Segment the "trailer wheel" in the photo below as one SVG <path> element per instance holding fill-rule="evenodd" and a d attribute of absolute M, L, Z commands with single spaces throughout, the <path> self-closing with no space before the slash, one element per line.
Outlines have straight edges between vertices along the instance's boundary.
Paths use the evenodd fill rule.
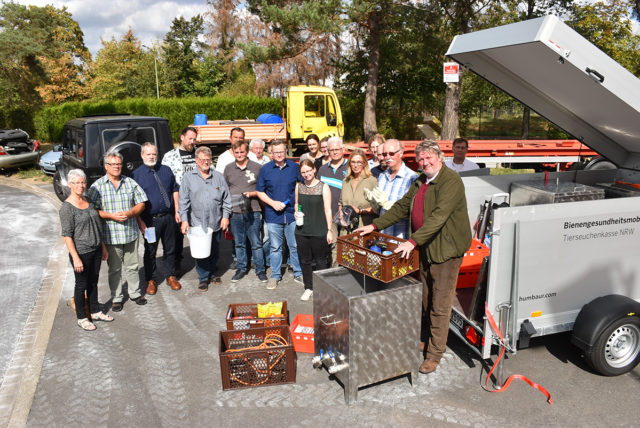
<path fill-rule="evenodd" d="M 602 374 L 608 376 L 617 376 L 632 370 L 640 361 L 640 318 L 626 316 L 617 320 L 610 326 L 601 333 L 591 350 L 585 353 L 585 358 L 589 364 L 596 370 Z"/>

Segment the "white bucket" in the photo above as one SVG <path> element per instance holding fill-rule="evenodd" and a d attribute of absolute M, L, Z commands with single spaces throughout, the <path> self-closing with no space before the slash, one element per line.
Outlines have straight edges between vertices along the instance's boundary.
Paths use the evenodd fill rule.
<path fill-rule="evenodd" d="M 212 234 L 214 229 L 208 227 L 206 234 L 200 225 L 195 227 L 189 228 L 187 235 L 190 245 L 191 256 L 195 259 L 201 259 L 209 257 L 211 253 Z"/>

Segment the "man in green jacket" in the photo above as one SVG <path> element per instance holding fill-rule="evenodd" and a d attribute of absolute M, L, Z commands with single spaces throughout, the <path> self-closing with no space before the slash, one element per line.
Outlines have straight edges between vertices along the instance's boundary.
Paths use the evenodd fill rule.
<path fill-rule="evenodd" d="M 426 358 L 420 367 L 420 372 L 427 373 L 434 372 L 446 349 L 449 323 L 458 275 L 464 253 L 471 247 L 471 229 L 467 209 L 464 185 L 458 174 L 444 165 L 444 155 L 436 142 L 427 140 L 419 144 L 415 150 L 416 160 L 422 172 L 404 196 L 394 204 L 392 208 L 370 225 L 357 229 L 363 235 L 376 230 L 381 230 L 401 220 L 408 218 L 410 223 L 410 239 L 398 246 L 395 251 L 408 258 L 414 248 L 418 247 L 420 258 L 420 274 L 423 285 L 423 310 L 427 315 L 428 339 Z M 426 343 L 421 343 L 423 350 Z"/>

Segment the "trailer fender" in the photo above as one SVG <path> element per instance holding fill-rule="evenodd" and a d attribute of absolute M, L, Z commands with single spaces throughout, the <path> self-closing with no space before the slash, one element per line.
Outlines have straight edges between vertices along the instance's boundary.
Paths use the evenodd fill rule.
<path fill-rule="evenodd" d="M 590 351 L 603 331 L 619 319 L 626 317 L 640 317 L 640 303 L 628 297 L 620 295 L 608 295 L 594 299 L 583 307 L 575 321 L 573 331 L 571 342 L 579 348 L 586 352 Z"/>

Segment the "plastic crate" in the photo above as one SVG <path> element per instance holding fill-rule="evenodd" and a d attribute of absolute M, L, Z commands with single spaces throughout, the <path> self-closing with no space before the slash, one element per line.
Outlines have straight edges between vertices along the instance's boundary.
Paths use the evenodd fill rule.
<path fill-rule="evenodd" d="M 312 315 L 302 314 L 297 314 L 290 326 L 291 335 L 295 351 L 305 353 L 314 353 L 315 349 L 314 344 L 314 319 Z"/>
<path fill-rule="evenodd" d="M 457 284 L 457 288 L 470 288 L 475 287 L 483 259 L 490 255 L 490 250 L 486 245 L 475 239 L 473 239 L 470 249 L 464 254 L 462 263 L 460 269 Z"/>
<path fill-rule="evenodd" d="M 219 341 L 219 355 L 223 390 L 290 383 L 295 383 L 296 377 L 296 358 L 288 326 L 279 326 L 241 330 L 221 331 Z M 273 334 L 278 335 L 286 341 L 287 345 L 271 346 L 262 348 L 246 349 L 262 345 L 265 338 Z"/>
<path fill-rule="evenodd" d="M 337 261 L 340 265 L 387 283 L 412 273 L 419 269 L 419 258 L 418 251 L 414 250 L 409 259 L 402 258 L 400 253 L 387 255 L 368 249 L 366 243 L 373 239 L 384 243 L 387 251 L 392 251 L 407 240 L 376 232 L 372 232 L 364 236 L 354 233 L 339 237 L 337 241 Z"/>
<path fill-rule="evenodd" d="M 267 327 L 283 325 L 288 325 L 288 317 L 287 302 L 283 300 L 282 312 L 279 316 L 264 318 L 258 318 L 258 303 L 238 303 L 229 305 L 226 318 L 227 330 L 239 330 L 243 329 Z"/>

